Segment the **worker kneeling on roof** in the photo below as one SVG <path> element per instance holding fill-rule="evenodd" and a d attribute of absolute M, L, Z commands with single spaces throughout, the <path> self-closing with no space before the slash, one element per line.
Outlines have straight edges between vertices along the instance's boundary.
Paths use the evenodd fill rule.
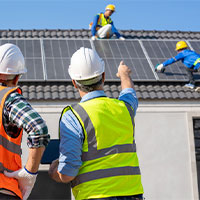
<path fill-rule="evenodd" d="M 121 40 L 125 40 L 125 38 L 121 36 L 121 35 L 115 27 L 113 21 L 112 21 L 110 16 L 115 12 L 115 6 L 110 4 L 111 5 L 106 6 L 105 11 L 104 13 L 97 14 L 94 18 L 93 22 L 89 23 L 91 24 L 89 25 L 91 29 L 92 37 L 91 39 L 94 40 L 98 38 L 102 39 L 111 38 L 113 35 L 114 34 Z"/>
<path fill-rule="evenodd" d="M 189 81 L 189 83 L 184 85 L 184 87 L 194 89 L 195 87 L 195 81 L 193 76 L 193 72 L 197 72 L 200 67 L 200 55 L 196 53 L 196 52 L 189 49 L 187 43 L 184 41 L 178 41 L 176 45 L 176 50 L 178 54 L 176 56 L 165 61 L 161 64 L 156 65 L 155 70 L 155 71 L 164 73 L 163 72 L 165 71 L 165 67 L 169 65 L 178 61 L 182 61 L 183 63 L 186 67 L 187 74 Z"/>
<path fill-rule="evenodd" d="M 108 98 L 104 92 L 103 87 L 105 79 L 105 71 L 104 62 L 94 50 L 82 47 L 73 54 L 69 68 L 69 74 L 72 80 L 74 87 L 77 88 L 82 99 L 80 103 L 68 106 L 64 109 L 61 115 L 59 127 L 60 133 L 60 155 L 59 159 L 52 162 L 49 172 L 50 176 L 56 181 L 66 183 L 71 181 L 72 190 L 76 200 L 88 199 L 119 200 L 136 200 L 143 199 L 143 187 L 141 181 L 141 177 L 138 159 L 136 151 L 135 134 L 134 132 L 135 128 L 134 119 L 138 105 L 138 101 L 130 75 L 131 71 L 122 61 L 118 68 L 117 77 L 121 78 L 121 84 L 122 90 L 118 99 Z"/>

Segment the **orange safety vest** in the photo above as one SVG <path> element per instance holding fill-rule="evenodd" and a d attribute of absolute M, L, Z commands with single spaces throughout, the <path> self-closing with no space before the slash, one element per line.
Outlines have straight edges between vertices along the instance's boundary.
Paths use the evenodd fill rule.
<path fill-rule="evenodd" d="M 3 113 L 4 105 L 5 101 L 9 94 L 15 91 L 16 91 L 20 94 L 22 94 L 22 92 L 20 88 L 16 87 L 8 87 L 0 86 L 0 189 L 4 189 L 12 192 L 18 196 L 22 199 L 22 195 L 18 182 L 15 178 L 11 178 L 7 177 L 3 174 L 3 171 L 6 170 L 9 172 L 12 172 L 18 170 L 22 167 L 21 156 L 21 145 L 22 135 L 23 129 L 19 129 L 19 133 L 17 137 L 13 138 L 8 135 L 4 127 L 3 120 Z"/>

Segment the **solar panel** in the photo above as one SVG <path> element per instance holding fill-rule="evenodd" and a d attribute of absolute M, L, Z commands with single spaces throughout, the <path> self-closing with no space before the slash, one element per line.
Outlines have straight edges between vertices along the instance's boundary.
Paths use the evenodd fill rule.
<path fill-rule="evenodd" d="M 23 81 L 38 80 L 44 80 L 43 65 L 42 60 L 41 49 L 40 40 L 36 39 L 32 40 L 28 39 L 10 39 L 4 40 L 6 39 L 1 39 L 0 41 L 0 45 L 2 45 L 6 43 L 11 43 L 17 45 L 20 49 L 25 58 L 25 65 L 28 71 L 23 76 L 19 79 Z"/>
<path fill-rule="evenodd" d="M 95 40 L 97 41 L 93 41 L 94 45 L 95 48 L 99 55 L 105 62 L 105 66 L 106 80 L 120 80 L 116 77 L 116 73 L 120 62 L 121 61 L 123 60 L 125 64 L 131 68 L 132 72 L 131 77 L 135 80 L 156 80 L 156 79 L 152 70 L 145 55 L 141 46 L 138 40 L 127 40 L 123 41 L 115 40 Z"/>
<path fill-rule="evenodd" d="M 177 55 L 177 53 L 175 50 L 175 48 L 177 41 L 169 41 L 157 40 L 153 41 L 147 40 L 142 40 L 142 43 L 144 47 L 145 48 L 149 58 L 154 66 L 161 63 L 166 60 Z M 184 64 L 183 65 L 181 61 L 177 62 L 167 66 L 165 72 L 166 73 L 157 73 L 159 80 L 163 80 L 165 81 L 172 80 L 172 81 L 176 80 L 180 81 L 184 81 L 188 80 L 187 75 Z"/>
<path fill-rule="evenodd" d="M 200 53 L 200 41 L 189 41 L 189 43 L 194 51 L 198 53 L 199 55 Z"/>
<path fill-rule="evenodd" d="M 71 57 L 75 51 L 82 47 L 92 48 L 90 42 L 90 40 L 85 40 L 55 39 L 44 39 L 43 41 L 46 70 L 47 80 L 71 80 L 68 73 L 68 65 L 69 67 Z"/>

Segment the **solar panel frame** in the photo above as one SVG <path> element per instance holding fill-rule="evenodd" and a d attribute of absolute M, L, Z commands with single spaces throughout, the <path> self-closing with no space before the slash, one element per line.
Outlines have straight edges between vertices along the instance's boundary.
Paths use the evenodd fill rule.
<path fill-rule="evenodd" d="M 144 51 L 140 44 L 139 40 L 130 39 L 124 41 L 112 39 L 113 40 L 105 39 L 103 40 L 97 40 L 93 41 L 92 40 L 94 49 L 95 49 L 101 58 L 105 61 L 105 65 L 106 79 L 108 81 L 121 81 L 116 76 L 117 71 L 119 64 L 121 60 L 124 60 L 124 63 L 130 67 L 132 71 L 131 77 L 133 80 L 142 81 L 156 81 L 156 78 L 153 71 L 152 70 Z"/>

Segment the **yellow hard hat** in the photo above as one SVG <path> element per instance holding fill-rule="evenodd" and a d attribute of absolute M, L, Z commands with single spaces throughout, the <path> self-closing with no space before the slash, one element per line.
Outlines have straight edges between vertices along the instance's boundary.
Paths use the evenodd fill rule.
<path fill-rule="evenodd" d="M 187 48 L 188 46 L 186 42 L 184 41 L 180 41 L 178 42 L 177 42 L 175 51 L 176 50 L 177 51 L 181 49 Z"/>
<path fill-rule="evenodd" d="M 115 12 L 115 5 L 110 4 L 106 6 L 105 10 L 110 10 L 114 12 Z"/>

